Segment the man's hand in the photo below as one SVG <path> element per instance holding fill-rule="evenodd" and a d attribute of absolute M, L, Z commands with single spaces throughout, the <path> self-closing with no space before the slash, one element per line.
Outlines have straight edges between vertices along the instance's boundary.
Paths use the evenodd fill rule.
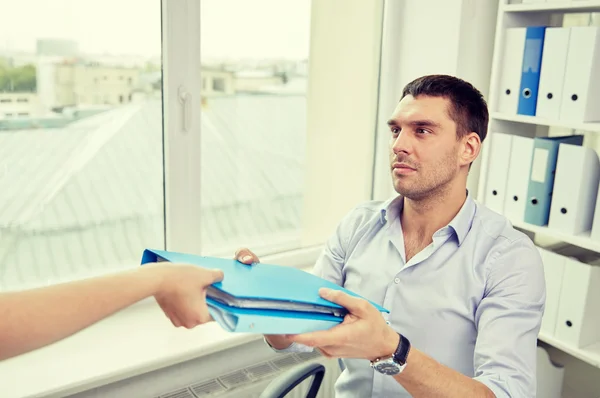
<path fill-rule="evenodd" d="M 321 289 L 320 294 L 324 299 L 338 304 L 350 311 L 342 323 L 328 330 L 286 336 L 293 342 L 317 348 L 324 356 L 342 358 L 361 358 L 372 360 L 393 355 L 399 343 L 399 336 L 392 328 L 388 326 L 380 312 L 366 300 L 351 296 L 341 291 L 328 289 Z"/>
<path fill-rule="evenodd" d="M 176 327 L 185 327 L 189 329 L 212 320 L 210 316 L 206 302 L 206 287 L 223 279 L 223 272 L 219 270 L 210 270 L 191 265 L 169 264 L 167 265 L 155 265 L 155 270 L 160 276 L 160 281 L 154 297 L 165 314 Z"/>
<path fill-rule="evenodd" d="M 260 263 L 260 261 L 257 255 L 253 253 L 250 249 L 246 248 L 239 248 L 235 253 L 234 257 L 236 260 L 249 265 L 256 263 Z"/>
<path fill-rule="evenodd" d="M 261 263 L 257 255 L 247 248 L 239 248 L 235 253 L 234 257 L 236 260 L 249 265 L 257 263 Z M 276 349 L 284 349 L 290 346 L 292 342 L 283 335 L 265 335 L 266 339 L 271 346 Z"/>

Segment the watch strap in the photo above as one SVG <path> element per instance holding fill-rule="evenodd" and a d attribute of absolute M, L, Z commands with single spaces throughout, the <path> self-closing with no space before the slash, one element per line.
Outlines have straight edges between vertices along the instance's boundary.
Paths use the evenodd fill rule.
<path fill-rule="evenodd" d="M 402 366 L 406 364 L 408 355 L 409 354 L 411 345 L 409 340 L 403 335 L 399 334 L 400 340 L 397 349 L 393 355 L 394 361 Z"/>

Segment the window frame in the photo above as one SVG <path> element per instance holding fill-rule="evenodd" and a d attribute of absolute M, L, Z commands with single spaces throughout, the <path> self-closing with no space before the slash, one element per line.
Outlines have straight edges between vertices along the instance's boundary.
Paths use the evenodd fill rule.
<path fill-rule="evenodd" d="M 202 83 L 200 37 L 200 3 L 196 0 L 163 0 L 163 109 L 165 165 L 164 169 L 165 199 L 165 249 L 169 250 L 200 254 L 202 249 L 200 200 L 202 188 L 201 173 L 201 112 L 190 112 L 188 132 L 182 132 L 184 106 L 180 101 L 180 86 L 188 95 L 190 109 L 200 109 Z M 356 162 L 356 169 L 368 176 L 366 181 L 353 182 L 356 187 L 350 195 L 344 192 L 326 192 L 330 202 L 319 205 L 320 188 L 330 183 L 329 175 L 314 170 L 330 166 L 330 159 L 315 145 L 316 133 L 315 124 L 323 125 L 322 119 L 315 116 L 319 109 L 330 107 L 331 98 L 324 97 L 320 91 L 330 88 L 321 88 L 311 81 L 311 75 L 317 73 L 322 83 L 322 76 L 332 76 L 331 66 L 325 65 L 331 58 L 325 57 L 325 48 L 312 38 L 316 31 L 323 33 L 323 18 L 320 14 L 333 13 L 336 4 L 325 5 L 313 1 L 311 13 L 311 31 L 309 65 L 309 84 L 307 92 L 307 157 L 316 161 L 306 162 L 306 182 L 304 204 L 303 232 L 298 242 L 275 246 L 251 247 L 254 251 L 274 255 L 284 263 L 295 263 L 297 257 L 314 264 L 318 256 L 314 248 L 323 246 L 343 215 L 355 205 L 373 198 L 375 143 L 375 132 L 365 138 L 360 130 L 355 134 L 373 150 L 364 154 L 365 146 L 360 144 L 349 149 L 362 152 L 360 162 Z M 380 98 L 377 87 L 372 87 L 365 97 L 354 102 L 372 100 L 368 105 L 374 108 L 364 111 L 364 115 L 354 117 L 364 125 L 374 125 L 378 122 L 377 107 Z M 376 38 L 381 34 L 379 18 L 383 18 L 383 0 L 379 0 L 372 6 L 374 18 L 365 21 L 365 27 L 372 35 L 365 39 Z M 379 53 L 363 43 L 363 48 L 376 53 L 377 59 L 366 65 L 368 80 L 377 82 L 380 64 Z M 235 247 L 229 253 L 218 249 L 204 254 L 219 256 L 233 256 Z M 340 128 L 331 135 L 333 139 L 345 137 L 346 132 Z M 355 19 L 363 18 L 360 9 L 353 14 Z M 344 203 L 338 210 L 330 207 L 337 202 Z M 340 81 L 350 83 L 350 76 L 341 76 Z M 360 1 L 354 0 L 356 7 L 365 7 Z M 314 21 L 320 19 L 320 28 Z M 313 253 L 311 258 L 307 258 L 307 253 Z M 350 50 L 345 57 L 350 58 Z M 342 171 L 337 167 L 334 172 Z"/>
<path fill-rule="evenodd" d="M 200 42 L 200 3 L 196 0 L 162 0 L 163 20 L 163 114 L 164 134 L 165 244 L 166 250 L 223 257 L 233 256 L 235 248 L 229 251 L 221 248 L 215 248 L 209 252 L 202 252 L 202 238 L 201 233 L 202 219 L 200 202 L 202 185 L 201 172 L 201 112 L 189 112 L 189 128 L 183 132 L 184 105 L 180 100 L 186 95 L 189 109 L 200 109 L 202 84 Z M 316 261 L 321 247 L 317 244 L 300 248 L 296 241 L 277 245 L 250 248 L 266 255 L 265 259 L 281 264 L 303 267 Z"/>
<path fill-rule="evenodd" d="M 397 21 L 403 14 L 405 5 L 396 1 L 385 1 L 383 11 L 380 72 L 379 85 L 378 110 L 376 126 L 375 158 L 373 168 L 373 187 L 372 194 L 374 200 L 385 200 L 396 194 L 392 183 L 389 162 L 390 130 L 387 121 L 399 101 L 403 86 L 400 79 L 401 75 L 398 71 L 401 64 L 402 47 L 398 45 L 398 38 L 402 35 L 403 25 Z"/>
<path fill-rule="evenodd" d="M 188 112 L 188 130 L 183 130 L 183 107 L 187 105 L 188 109 L 201 109 L 200 94 L 201 87 L 200 68 L 200 45 L 194 45 L 200 36 L 200 2 L 192 0 L 162 0 L 162 36 L 163 102 L 164 206 L 165 249 L 169 250 L 193 253 L 199 253 L 201 242 L 201 219 L 199 202 L 201 185 L 200 172 L 201 161 L 200 124 L 200 112 Z M 187 104 L 180 102 L 185 96 Z"/>

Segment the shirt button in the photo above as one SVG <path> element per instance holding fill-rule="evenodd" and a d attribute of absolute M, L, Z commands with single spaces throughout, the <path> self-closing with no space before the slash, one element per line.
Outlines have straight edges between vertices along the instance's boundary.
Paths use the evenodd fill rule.
<path fill-rule="evenodd" d="M 396 284 L 400 283 L 400 278 L 395 278 L 394 281 Z"/>

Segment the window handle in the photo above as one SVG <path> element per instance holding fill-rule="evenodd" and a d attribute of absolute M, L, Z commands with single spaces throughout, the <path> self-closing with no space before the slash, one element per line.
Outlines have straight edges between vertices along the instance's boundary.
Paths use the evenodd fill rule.
<path fill-rule="evenodd" d="M 182 130 L 185 132 L 189 131 L 191 122 L 191 94 L 181 85 L 178 90 L 178 97 L 179 101 L 182 105 Z"/>

